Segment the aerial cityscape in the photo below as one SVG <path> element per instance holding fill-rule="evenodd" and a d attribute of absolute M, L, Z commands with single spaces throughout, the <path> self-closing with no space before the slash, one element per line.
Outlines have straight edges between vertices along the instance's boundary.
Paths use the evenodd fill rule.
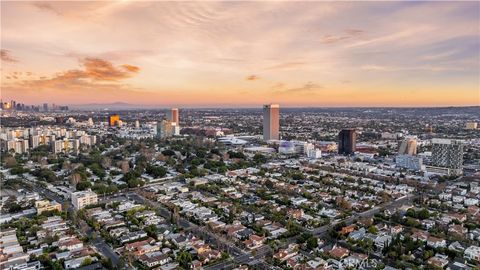
<path fill-rule="evenodd" d="M 2 1 L 1 6 L 2 23 L 0 133 L 0 270 L 204 269 L 341 270 L 419 269 L 480 270 L 480 61 L 480 2 L 274 2 L 40 1 Z"/>

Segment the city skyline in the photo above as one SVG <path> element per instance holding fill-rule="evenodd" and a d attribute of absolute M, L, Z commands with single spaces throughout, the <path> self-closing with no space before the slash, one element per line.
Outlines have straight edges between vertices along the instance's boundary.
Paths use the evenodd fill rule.
<path fill-rule="evenodd" d="M 472 106 L 480 104 L 479 77 L 480 53 L 479 2 L 359 2 L 299 2 L 295 3 L 275 2 L 206 2 L 182 3 L 120 1 L 101 2 L 2 2 L 2 77 L 1 84 L 3 101 L 14 99 L 30 104 L 53 103 L 75 105 L 82 104 L 124 102 L 129 104 L 164 107 L 257 107 L 269 103 L 279 103 L 283 107 L 407 107 Z"/>

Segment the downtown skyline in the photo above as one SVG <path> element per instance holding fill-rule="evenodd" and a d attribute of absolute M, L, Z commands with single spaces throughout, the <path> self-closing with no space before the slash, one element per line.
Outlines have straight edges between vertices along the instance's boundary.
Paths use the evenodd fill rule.
<path fill-rule="evenodd" d="M 85 104 L 123 102 L 136 105 L 194 107 L 257 107 L 267 103 L 279 103 L 284 107 L 346 107 L 476 106 L 480 104 L 480 27 L 480 2 L 474 2 L 256 2 L 190 2 L 186 3 L 162 2 L 108 1 L 102 2 L 1 2 L 2 60 L 1 96 L 4 101 L 14 99 L 29 103 Z"/>

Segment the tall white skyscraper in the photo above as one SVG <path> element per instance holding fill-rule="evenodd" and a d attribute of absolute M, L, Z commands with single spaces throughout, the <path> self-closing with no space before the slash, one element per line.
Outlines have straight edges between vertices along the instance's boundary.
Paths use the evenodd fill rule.
<path fill-rule="evenodd" d="M 463 150 L 464 146 L 462 142 L 457 140 L 443 139 L 432 139 L 432 165 L 434 166 L 446 168 L 450 169 L 451 173 L 449 174 L 457 175 L 461 175 L 463 172 Z"/>
<path fill-rule="evenodd" d="M 279 130 L 280 126 L 279 121 L 280 121 L 279 112 L 279 105 L 277 104 L 270 104 L 268 105 L 264 105 L 263 108 L 263 136 L 264 140 L 278 140 L 280 139 L 280 135 Z"/>

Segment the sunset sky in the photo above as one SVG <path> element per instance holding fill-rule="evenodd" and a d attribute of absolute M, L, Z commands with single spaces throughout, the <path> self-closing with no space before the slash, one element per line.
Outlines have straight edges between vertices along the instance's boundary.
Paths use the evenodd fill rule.
<path fill-rule="evenodd" d="M 275 102 L 285 106 L 421 106 L 480 105 L 480 2 L 205 2 L 107 1 L 85 2 L 9 2 L 1 1 L 1 96 L 4 101 L 13 99 L 29 104 L 51 103 L 75 104 L 125 102 L 132 104 L 187 107 L 246 107 Z"/>

